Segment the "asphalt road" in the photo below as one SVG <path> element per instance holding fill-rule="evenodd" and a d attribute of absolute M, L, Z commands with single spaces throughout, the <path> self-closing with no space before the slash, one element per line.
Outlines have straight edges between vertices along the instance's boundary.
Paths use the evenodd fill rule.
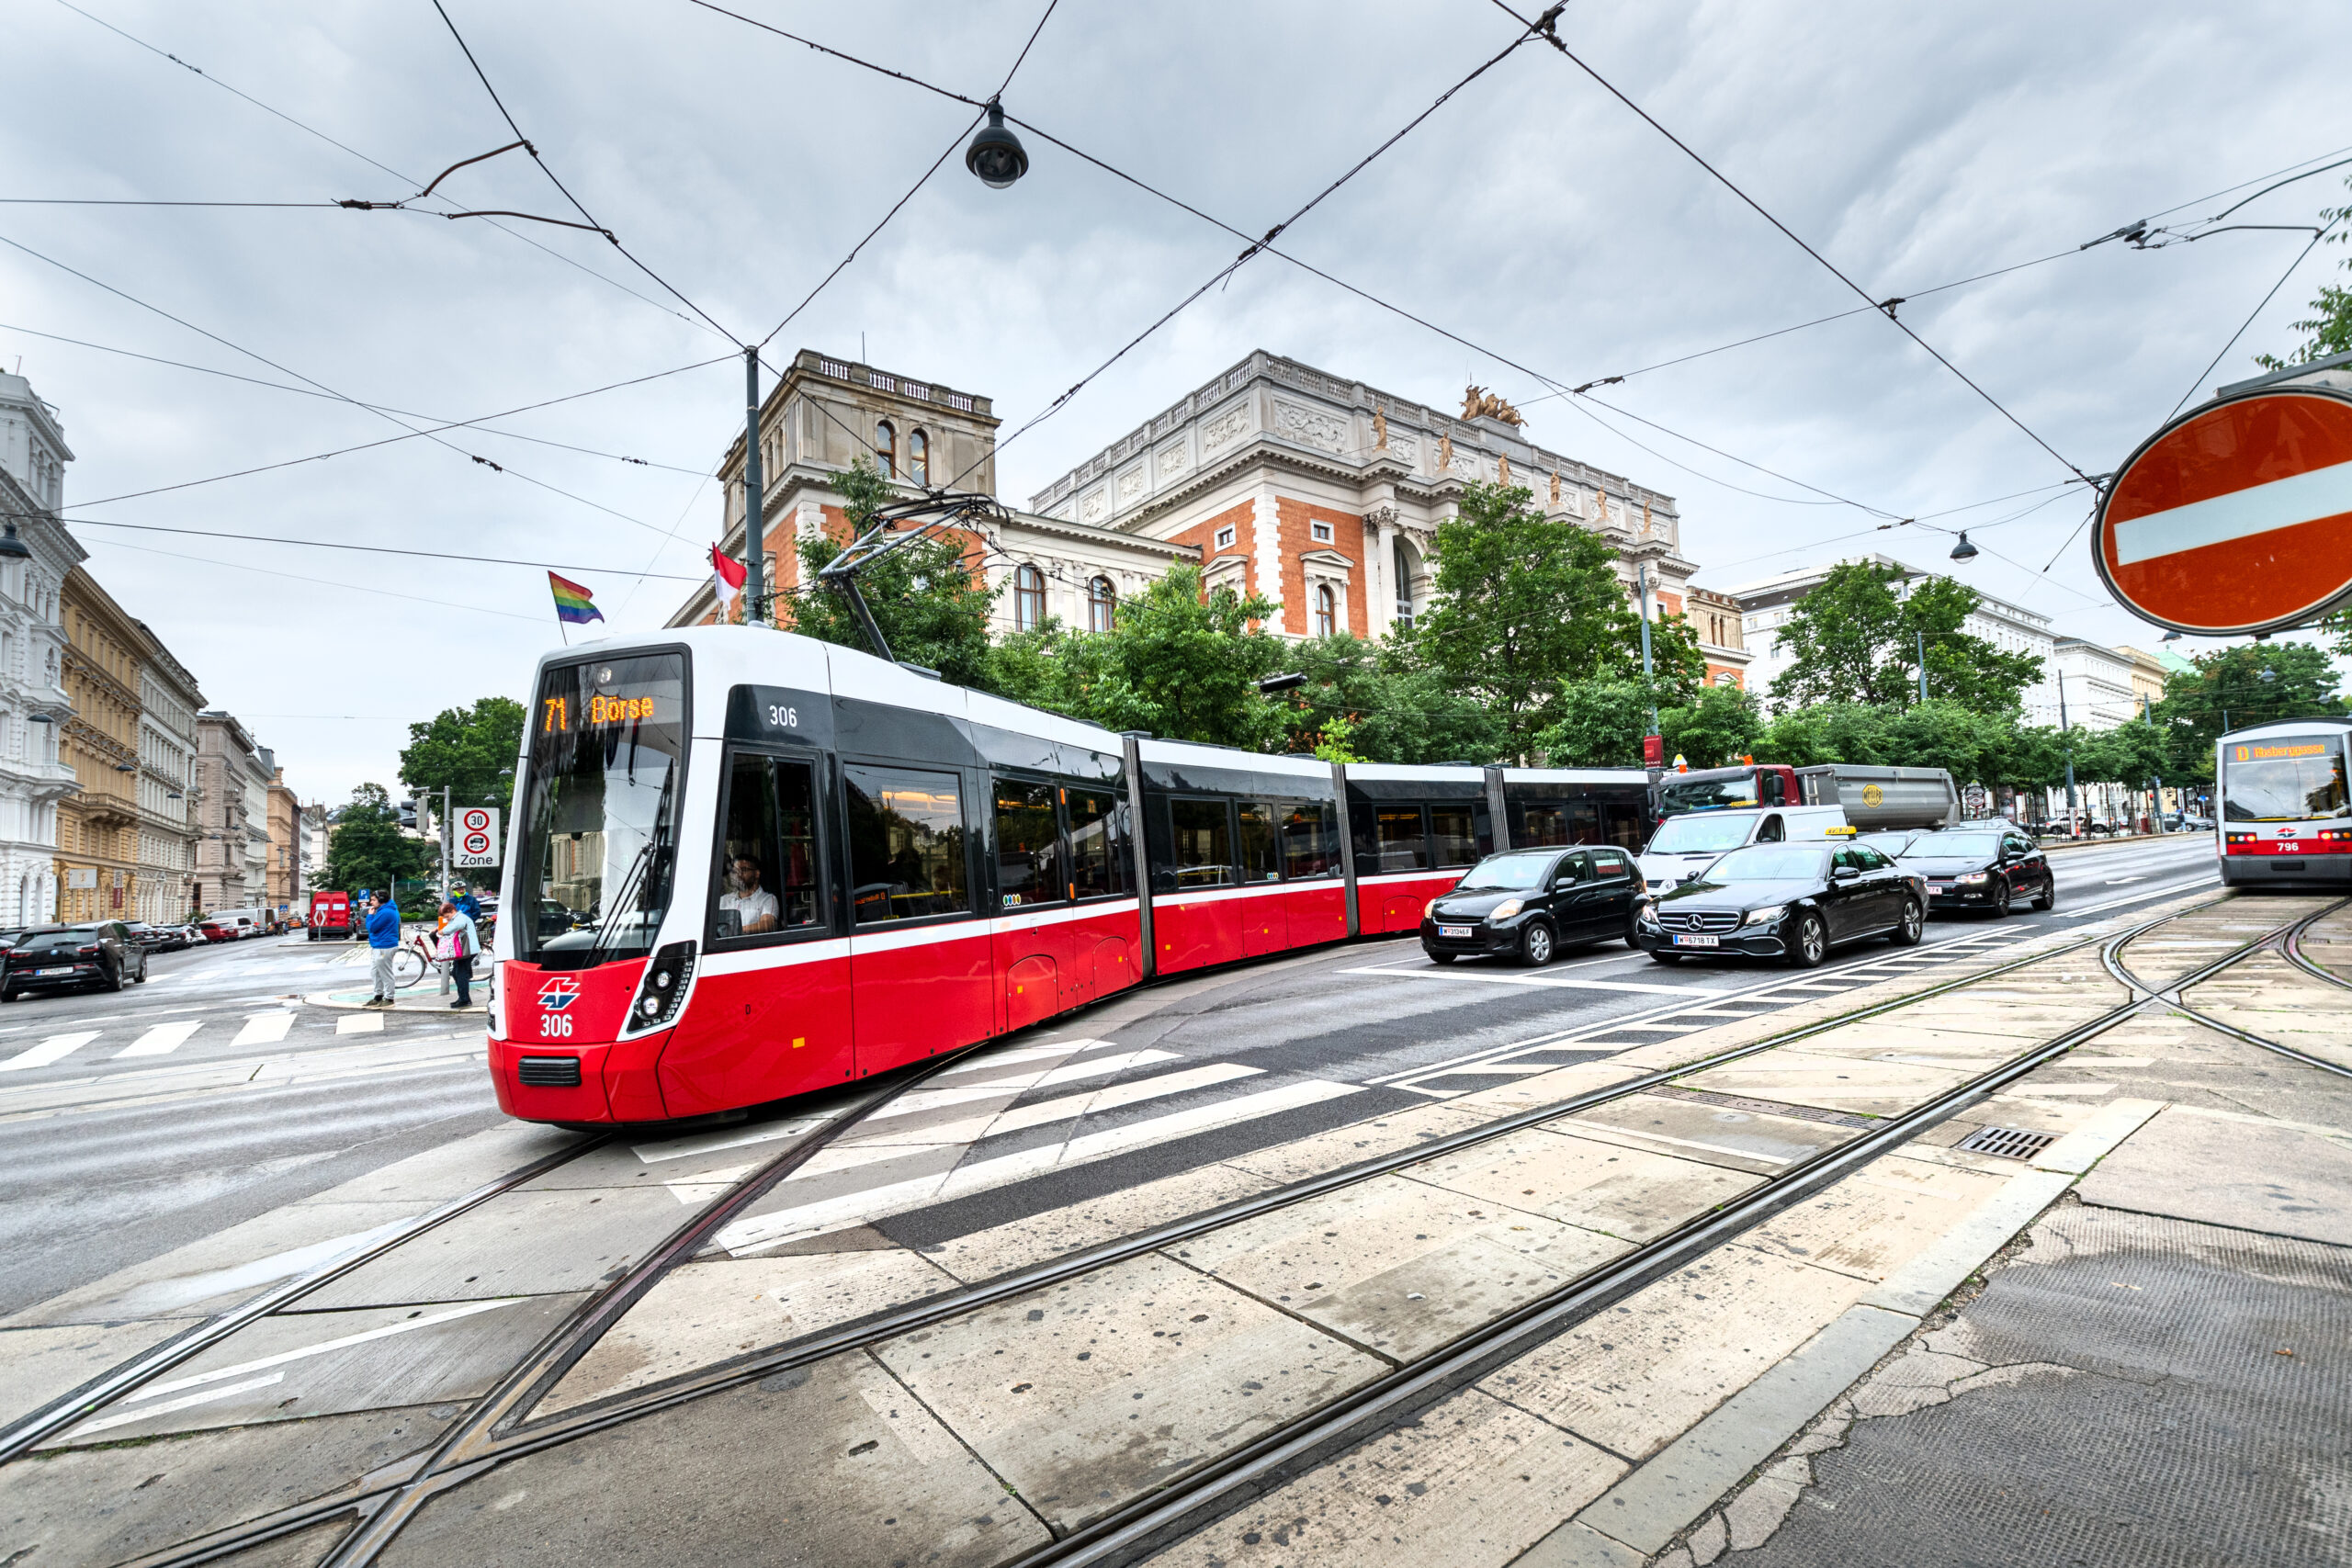
<path fill-rule="evenodd" d="M 301 1003 L 303 995 L 366 987 L 346 947 L 294 939 L 155 955 L 150 982 L 118 994 L 27 998 L 0 1011 L 0 1314 L 9 1312 L 501 1120 L 480 1063 L 480 1021 L 429 1013 L 362 1014 Z M 1066 1179 L 998 1187 L 901 1220 L 892 1230 L 955 1235 L 1096 1189 L 1135 1184 L 1237 1145 L 1256 1146 L 1401 1106 L 1494 1086 L 1512 1077 L 1884 977 L 1889 965 L 1921 965 L 2214 882 L 2210 837 L 2060 851 L 2058 908 L 2050 915 L 1938 916 L 1922 948 L 1903 953 L 1877 941 L 1842 951 L 1811 976 L 1743 962 L 1660 966 L 1616 943 L 1567 953 L 1540 972 L 1468 962 L 1440 970 L 1409 941 L 1350 944 L 1178 982 L 1059 1021 L 1046 1033 L 1104 1033 L 1133 1057 L 1083 1116 L 1039 1126 L 990 1156 L 1088 1137 L 1134 1140 L 1136 1156 L 1090 1164 Z"/>

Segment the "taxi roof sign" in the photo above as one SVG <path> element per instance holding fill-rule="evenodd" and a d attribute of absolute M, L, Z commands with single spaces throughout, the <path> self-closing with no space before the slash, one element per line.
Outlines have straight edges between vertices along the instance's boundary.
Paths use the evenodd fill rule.
<path fill-rule="evenodd" d="M 2327 385 L 2270 383 L 2223 396 L 2167 423 L 2126 460 L 2101 499 L 2091 547 L 2098 575 L 2127 610 L 2166 629 L 2210 636 L 2268 633 L 2309 623 L 2352 597 L 2352 395 Z"/>

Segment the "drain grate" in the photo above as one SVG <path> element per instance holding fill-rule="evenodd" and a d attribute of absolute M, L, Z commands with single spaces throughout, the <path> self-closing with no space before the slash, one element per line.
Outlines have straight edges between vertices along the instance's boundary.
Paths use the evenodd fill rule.
<path fill-rule="evenodd" d="M 2030 1159 L 2054 1141 L 2056 1134 L 1991 1126 L 1984 1126 L 1972 1134 L 1956 1145 L 1959 1149 L 2020 1160 Z"/>

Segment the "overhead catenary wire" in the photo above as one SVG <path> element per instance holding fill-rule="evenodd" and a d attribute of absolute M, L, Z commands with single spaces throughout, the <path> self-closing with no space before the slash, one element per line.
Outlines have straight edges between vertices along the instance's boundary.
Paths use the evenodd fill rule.
<path fill-rule="evenodd" d="M 545 617 L 370 586 L 287 572 L 245 562 L 231 562 L 120 541 L 103 541 L 113 547 L 216 567 L 234 571 L 266 575 L 341 591 L 360 592 L 464 612 L 469 615 L 487 615 L 541 625 Z"/>
<path fill-rule="evenodd" d="M 680 581 L 702 582 L 709 581 L 709 573 L 684 574 L 571 564 L 562 562 L 359 544 L 339 541 L 197 529 L 82 517 L 59 517 L 51 519 L 73 527 L 94 527 L 232 541 L 458 562 L 474 565 L 503 566 L 619 577 L 629 576 Z M 50 518 L 51 514 L 33 512 L 17 516 Z"/>
<path fill-rule="evenodd" d="M 2296 256 L 2255 308 L 2204 368 L 2191 382 L 2165 417 L 2167 422 L 2180 412 L 2205 379 L 2243 336 L 2335 223 L 2331 223 L 2313 232 L 2311 240 Z"/>

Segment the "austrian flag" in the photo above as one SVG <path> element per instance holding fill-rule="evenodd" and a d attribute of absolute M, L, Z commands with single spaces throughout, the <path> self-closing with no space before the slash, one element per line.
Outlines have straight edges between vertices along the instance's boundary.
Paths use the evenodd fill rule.
<path fill-rule="evenodd" d="M 747 569 L 745 564 L 726 556 L 718 546 L 714 543 L 710 552 L 716 592 L 723 617 L 741 593 L 747 578 Z"/>

